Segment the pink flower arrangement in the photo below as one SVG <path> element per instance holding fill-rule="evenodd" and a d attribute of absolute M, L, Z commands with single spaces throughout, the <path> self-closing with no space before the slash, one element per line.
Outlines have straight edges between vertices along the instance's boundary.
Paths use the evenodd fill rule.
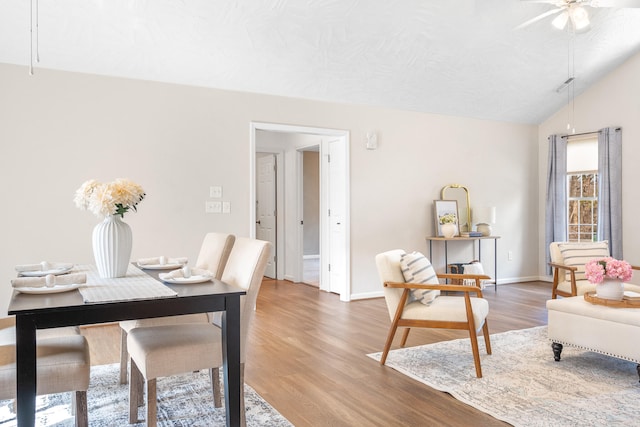
<path fill-rule="evenodd" d="M 632 277 L 633 272 L 631 266 L 627 261 L 617 260 L 611 257 L 607 257 L 605 258 L 589 261 L 585 266 L 585 276 L 589 282 L 597 284 L 602 283 L 605 278 L 618 279 L 624 282 L 629 281 Z"/>

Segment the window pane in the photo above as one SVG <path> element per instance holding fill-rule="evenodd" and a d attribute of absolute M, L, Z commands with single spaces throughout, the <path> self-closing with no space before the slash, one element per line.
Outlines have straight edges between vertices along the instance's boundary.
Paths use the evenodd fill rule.
<path fill-rule="evenodd" d="M 578 233 L 579 228 L 575 225 L 570 225 L 569 227 L 568 234 L 569 238 L 568 236 L 569 241 L 578 241 L 579 234 Z"/>
<path fill-rule="evenodd" d="M 582 175 L 582 197 L 594 197 L 596 193 L 595 186 L 595 175 L 591 174 L 586 175 Z"/>
<path fill-rule="evenodd" d="M 578 212 L 578 201 L 576 200 L 570 200 L 569 203 L 569 217 L 568 224 L 570 225 L 577 224 L 579 223 Z"/>
<path fill-rule="evenodd" d="M 589 200 L 581 200 L 580 203 L 580 224 L 589 224 L 589 225 L 593 224 L 593 216 L 592 211 L 593 213 L 592 205 L 593 207 L 593 201 Z"/>
<path fill-rule="evenodd" d="M 569 197 L 572 198 L 576 198 L 581 196 L 580 190 L 581 191 L 580 175 L 571 175 L 569 181 Z"/>

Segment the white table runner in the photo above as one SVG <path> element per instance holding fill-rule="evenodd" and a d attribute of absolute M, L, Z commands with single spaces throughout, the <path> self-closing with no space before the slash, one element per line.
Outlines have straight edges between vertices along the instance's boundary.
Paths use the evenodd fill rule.
<path fill-rule="evenodd" d="M 177 293 L 148 275 L 138 268 L 133 265 L 129 265 L 126 276 L 119 278 L 101 278 L 98 273 L 95 266 L 78 266 L 77 270 L 87 274 L 87 283 L 81 287 L 79 289 L 85 303 L 105 302 L 131 300 L 176 297 Z"/>

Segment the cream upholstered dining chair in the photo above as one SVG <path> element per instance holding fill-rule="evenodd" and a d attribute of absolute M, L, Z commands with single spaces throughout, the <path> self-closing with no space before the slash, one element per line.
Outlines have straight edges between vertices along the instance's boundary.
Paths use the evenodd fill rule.
<path fill-rule="evenodd" d="M 600 241 L 598 242 L 552 242 L 550 245 L 550 265 L 553 271 L 552 299 L 556 299 L 558 296 L 569 297 L 582 295 L 587 292 L 591 292 L 595 291 L 595 284 L 590 283 L 585 276 L 585 265 L 591 260 L 604 258 L 610 256 L 608 241 Z M 640 286 L 632 284 L 625 284 L 625 289 L 637 292 L 640 292 Z M 640 267 L 632 266 L 633 270 L 640 270 Z"/>
<path fill-rule="evenodd" d="M 75 425 L 86 427 L 88 423 L 87 400 L 87 391 L 90 380 L 90 357 L 89 348 L 86 338 L 81 335 L 77 327 L 37 330 L 36 361 L 37 369 L 36 390 L 37 395 L 42 395 L 67 392 L 74 392 L 71 399 L 74 404 L 72 408 L 75 413 Z M 16 399 L 16 369 L 15 326 L 8 326 L 0 329 L 0 399 Z"/>
<path fill-rule="evenodd" d="M 487 354 L 491 354 L 491 349 L 487 318 L 489 311 L 488 301 L 482 297 L 481 280 L 491 279 L 484 275 L 436 274 L 429 261 L 422 254 L 416 253 L 407 254 L 402 250 L 392 250 L 377 255 L 375 259 L 380 279 L 383 283 L 385 300 L 388 308 L 391 324 L 380 362 L 384 366 L 398 326 L 406 328 L 401 341 L 401 347 L 405 346 L 411 327 L 458 329 L 468 330 L 470 338 L 477 378 L 482 377 L 477 335 L 482 328 Z M 438 279 L 463 280 L 475 280 L 475 286 L 446 284 L 440 284 Z M 440 295 L 440 291 L 462 292 L 462 296 L 450 295 Z M 405 276 L 412 280 L 407 281 Z"/>
<path fill-rule="evenodd" d="M 146 379 L 146 420 L 149 427 L 157 424 L 156 378 L 186 373 L 203 369 L 210 369 L 212 382 L 214 406 L 221 407 L 219 375 L 218 369 L 222 364 L 222 337 L 221 330 L 217 325 L 209 323 L 186 323 L 160 326 L 141 327 L 132 329 L 128 335 L 128 346 L 131 359 L 130 404 L 130 423 L 137 422 L 138 406 L 142 403 L 143 385 Z M 244 384 L 244 367 L 246 353 L 248 330 L 254 313 L 257 297 L 271 250 L 271 243 L 263 241 L 239 237 L 234 244 L 221 279 L 226 283 L 245 289 L 247 294 L 241 297 L 241 384 Z M 241 387 L 241 419 L 243 426 L 245 420 L 243 387 Z"/>
<path fill-rule="evenodd" d="M 220 279 L 222 275 L 235 240 L 235 236 L 231 234 L 219 233 L 213 232 L 206 234 L 196 261 L 195 268 L 204 269 L 211 271 L 215 278 Z M 199 313 L 195 314 L 146 319 L 137 319 L 120 322 L 121 334 L 120 375 L 120 383 L 124 385 L 127 381 L 127 367 L 128 361 L 127 336 L 130 330 L 137 327 L 174 324 L 179 323 L 210 323 L 211 317 L 217 315 L 214 313 Z"/>

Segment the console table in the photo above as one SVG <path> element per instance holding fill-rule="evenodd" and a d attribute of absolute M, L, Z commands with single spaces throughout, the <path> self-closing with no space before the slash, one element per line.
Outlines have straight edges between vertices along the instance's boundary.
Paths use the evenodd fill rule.
<path fill-rule="evenodd" d="M 431 236 L 425 238 L 429 243 L 429 260 L 432 261 L 432 246 L 433 242 L 444 242 L 445 254 L 445 272 L 448 264 L 448 242 L 471 242 L 472 246 L 477 240 L 478 244 L 478 261 L 481 262 L 481 240 L 494 240 L 494 290 L 497 290 L 497 241 L 501 236 L 491 236 L 469 237 L 456 237 L 448 238 L 440 236 Z"/>

